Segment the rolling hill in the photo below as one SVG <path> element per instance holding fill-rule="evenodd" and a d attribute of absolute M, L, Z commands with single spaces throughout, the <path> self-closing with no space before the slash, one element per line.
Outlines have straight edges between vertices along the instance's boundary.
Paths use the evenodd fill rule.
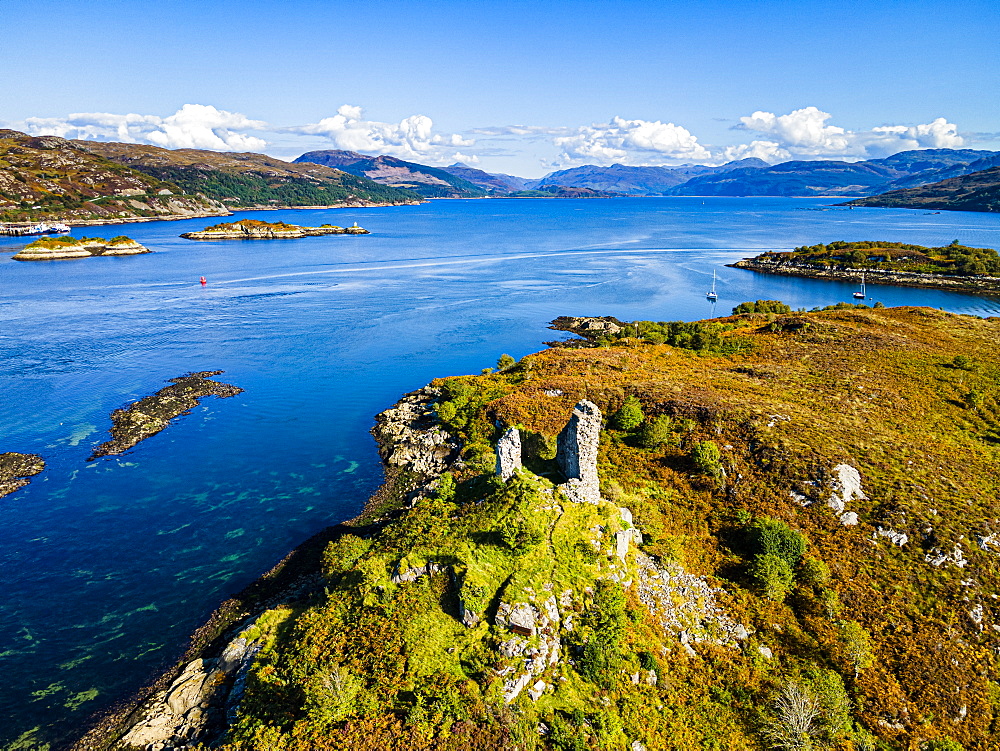
<path fill-rule="evenodd" d="M 149 145 L 84 141 L 75 141 L 78 147 L 160 180 L 171 181 L 189 193 L 201 193 L 232 208 L 295 206 L 335 206 L 414 203 L 421 198 L 414 193 L 385 185 L 334 168 L 308 163 L 291 163 L 259 153 L 225 153 L 195 149 L 171 150 Z"/>
<path fill-rule="evenodd" d="M 19 222 L 43 220 L 99 223 L 149 218 L 174 218 L 223 215 L 229 212 L 223 204 L 203 195 L 194 195 L 173 182 L 148 175 L 89 151 L 68 140 L 52 136 L 33 136 L 13 130 L 0 130 L 0 221 Z"/>
<path fill-rule="evenodd" d="M 901 190 L 896 190 L 842 204 L 852 206 L 933 209 L 992 212 L 1000 212 L 1000 166 L 994 166 L 987 169 L 925 185 Z"/>
<path fill-rule="evenodd" d="M 486 190 L 445 170 L 402 160 L 384 155 L 374 157 L 350 151 L 340 150 L 321 150 L 308 152 L 295 159 L 296 164 L 312 163 L 332 167 L 392 188 L 404 189 L 428 198 L 468 198 L 485 196 Z"/>

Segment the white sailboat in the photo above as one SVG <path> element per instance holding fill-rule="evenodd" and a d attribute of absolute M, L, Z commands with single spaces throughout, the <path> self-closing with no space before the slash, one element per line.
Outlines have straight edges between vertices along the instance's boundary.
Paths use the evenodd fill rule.
<path fill-rule="evenodd" d="M 861 290 L 853 293 L 853 297 L 856 299 L 865 299 L 866 295 L 865 278 L 864 272 L 862 275 Z"/>
<path fill-rule="evenodd" d="M 713 282 L 711 291 L 707 292 L 706 297 L 710 300 L 717 300 L 718 296 L 716 289 L 716 273 L 713 268 Z"/>

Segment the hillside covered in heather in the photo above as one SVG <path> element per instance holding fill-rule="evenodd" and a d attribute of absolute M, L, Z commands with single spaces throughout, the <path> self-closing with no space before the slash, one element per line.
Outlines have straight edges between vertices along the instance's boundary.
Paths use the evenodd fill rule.
<path fill-rule="evenodd" d="M 380 415 L 375 431 L 387 466 L 387 482 L 362 517 L 316 538 L 221 612 L 155 700 L 115 735 L 135 745 L 213 739 L 227 749 L 622 749 L 989 749 L 998 729 L 997 649 L 1000 645 L 1000 536 L 996 464 L 1000 458 L 999 321 L 918 308 L 871 308 L 846 304 L 802 314 L 771 300 L 741 305 L 733 317 L 691 323 L 562 318 L 554 326 L 581 334 L 519 361 L 503 356 L 496 372 L 437 380 Z"/>

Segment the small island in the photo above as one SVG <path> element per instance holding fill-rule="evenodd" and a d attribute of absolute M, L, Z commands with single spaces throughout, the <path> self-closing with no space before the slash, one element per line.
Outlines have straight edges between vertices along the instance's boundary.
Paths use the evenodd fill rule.
<path fill-rule="evenodd" d="M 0 454 L 0 497 L 7 495 L 29 484 L 29 478 L 41 472 L 45 467 L 45 462 L 39 455 L 8 452 Z"/>
<path fill-rule="evenodd" d="M 263 239 L 292 239 L 313 236 L 340 234 L 358 235 L 369 234 L 369 231 L 358 226 L 356 222 L 353 226 L 345 228 L 328 224 L 317 227 L 309 227 L 294 225 L 283 222 L 267 222 L 256 220 L 241 220 L 236 222 L 222 223 L 208 227 L 201 231 L 182 233 L 180 237 L 193 240 Z"/>
<path fill-rule="evenodd" d="M 211 380 L 212 376 L 221 375 L 222 370 L 189 373 L 169 380 L 170 385 L 111 414 L 112 426 L 110 430 L 112 438 L 96 447 L 87 462 L 105 456 L 120 454 L 132 448 L 140 442 L 158 433 L 168 426 L 174 418 L 187 413 L 199 404 L 202 399 L 208 396 L 227 398 L 242 393 L 243 389 L 232 385 Z"/>
<path fill-rule="evenodd" d="M 127 236 L 117 236 L 108 241 L 102 238 L 76 238 L 64 236 L 39 238 L 12 256 L 14 260 L 25 261 L 64 260 L 100 256 L 120 256 L 150 253 L 149 249 Z"/>
<path fill-rule="evenodd" d="M 729 266 L 765 273 L 842 281 L 859 282 L 864 277 L 870 283 L 923 288 L 943 288 L 957 291 L 995 293 L 1000 292 L 1000 257 L 994 249 L 963 246 L 957 240 L 946 246 L 932 247 L 881 241 L 837 242 L 798 247 L 789 252 L 768 251 L 755 257 L 737 261 Z"/>

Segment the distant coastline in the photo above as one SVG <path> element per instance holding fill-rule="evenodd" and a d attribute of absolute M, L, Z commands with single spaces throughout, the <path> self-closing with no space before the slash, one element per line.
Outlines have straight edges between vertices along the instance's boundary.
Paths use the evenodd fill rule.
<path fill-rule="evenodd" d="M 962 292 L 974 292 L 1000 295 L 1000 277 L 948 275 L 901 271 L 870 269 L 835 269 L 809 264 L 795 264 L 764 261 L 758 258 L 743 259 L 726 266 L 769 274 L 855 283 L 860 283 L 863 277 L 871 284 L 948 290 Z"/>

